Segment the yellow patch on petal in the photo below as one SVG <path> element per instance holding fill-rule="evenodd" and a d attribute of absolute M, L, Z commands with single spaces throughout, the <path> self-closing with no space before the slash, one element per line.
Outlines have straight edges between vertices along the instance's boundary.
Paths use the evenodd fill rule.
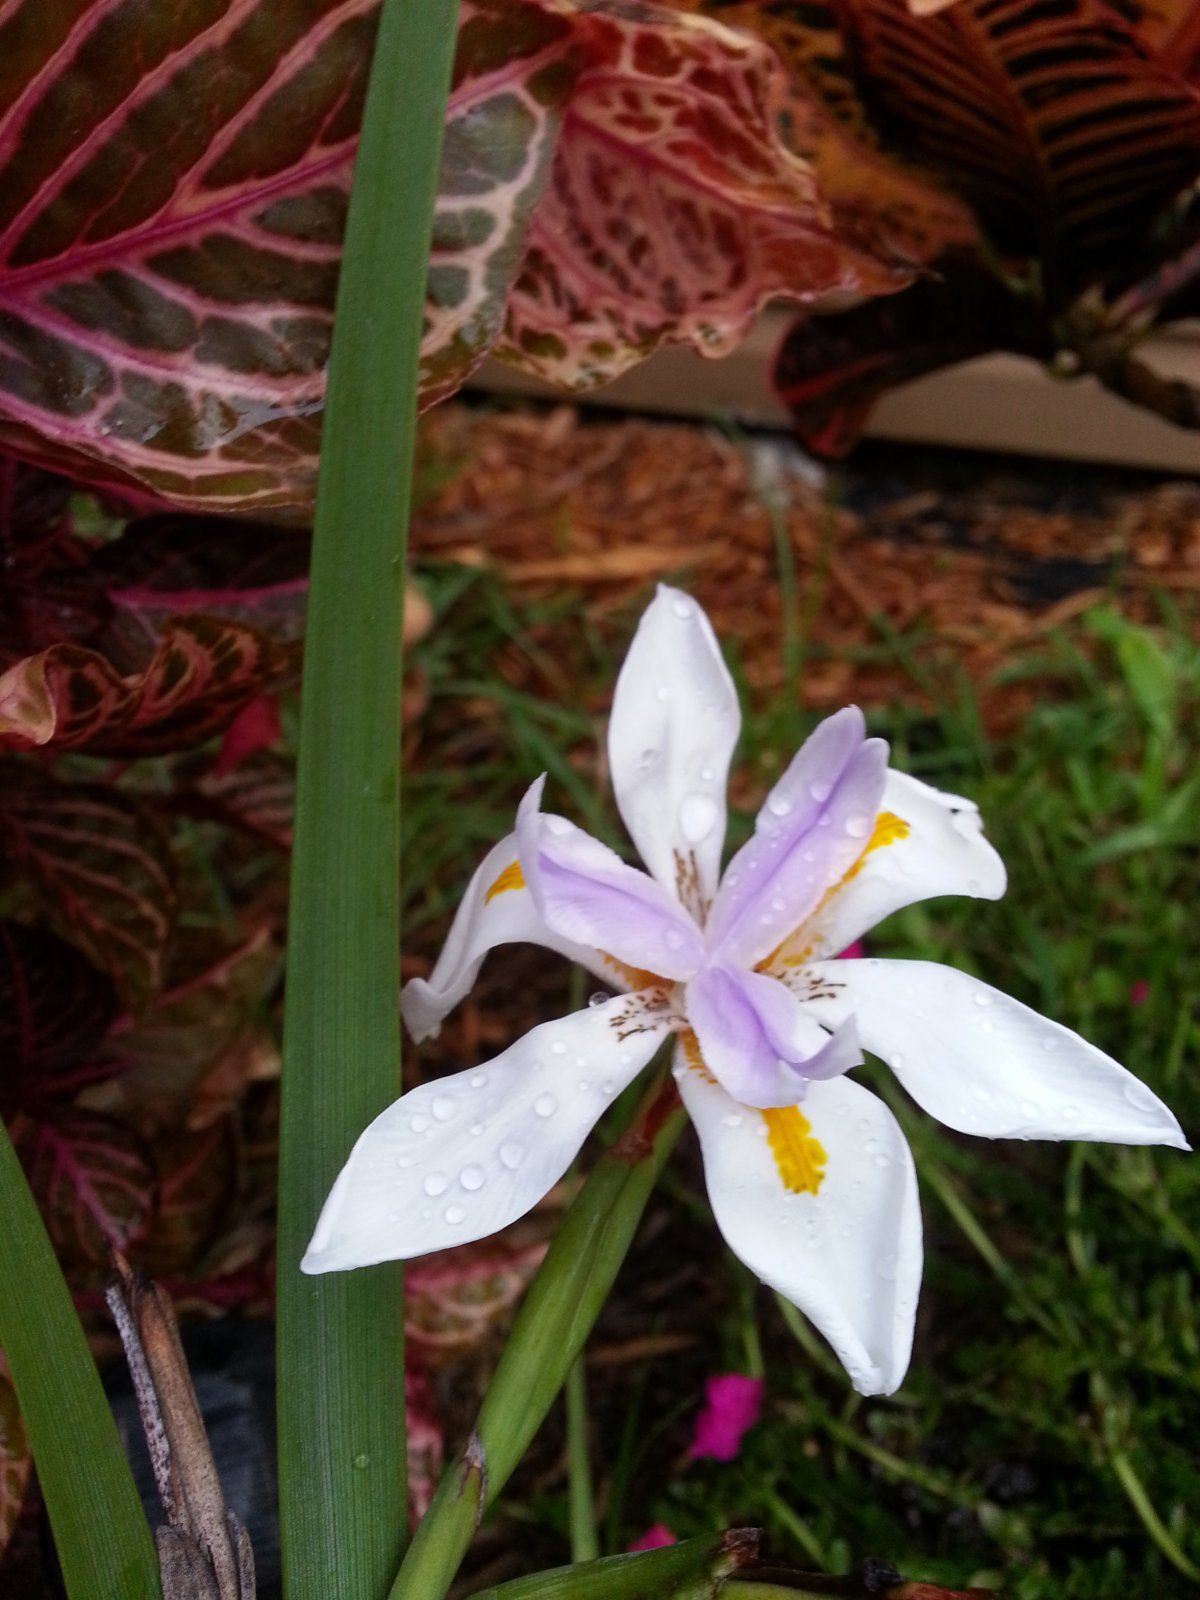
<path fill-rule="evenodd" d="M 769 971 L 773 964 L 781 963 L 787 967 L 801 966 L 810 959 L 816 944 L 815 936 L 798 949 L 788 949 L 806 926 L 811 926 L 834 897 L 861 872 L 868 857 L 875 851 L 902 841 L 911 835 L 911 827 L 906 821 L 892 812 L 884 811 L 877 816 L 872 832 L 859 856 L 838 882 L 826 891 L 819 904 L 802 925 L 787 936 L 757 968 L 761 971 Z"/>
<path fill-rule="evenodd" d="M 505 892 L 524 889 L 526 884 L 519 861 L 514 861 L 501 872 L 486 892 L 485 903 L 490 903 L 493 898 Z"/>
<path fill-rule="evenodd" d="M 790 1192 L 816 1195 L 824 1178 L 827 1155 L 823 1146 L 812 1134 L 811 1124 L 797 1106 L 762 1110 L 761 1114 L 766 1122 L 768 1143 L 784 1186 Z"/>
<path fill-rule="evenodd" d="M 679 1035 L 679 1045 L 686 1064 L 694 1071 L 711 1084 L 715 1084 L 716 1080 L 704 1062 L 698 1041 L 694 1032 L 688 1030 Z"/>

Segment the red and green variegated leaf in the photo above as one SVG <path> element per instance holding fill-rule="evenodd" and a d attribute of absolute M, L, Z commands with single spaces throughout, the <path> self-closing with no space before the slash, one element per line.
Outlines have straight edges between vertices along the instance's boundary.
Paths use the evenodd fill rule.
<path fill-rule="evenodd" d="M 995 247 L 1008 254 L 1040 257 L 1051 292 L 1061 298 L 1090 274 L 1103 276 L 1149 223 L 1200 172 L 1200 95 L 1109 0 L 1065 0 L 1050 7 L 1033 0 L 964 0 L 933 17 L 915 18 L 903 0 L 831 0 L 828 6 L 847 35 L 863 99 L 874 109 L 891 147 L 922 161 L 974 207 Z"/>
<path fill-rule="evenodd" d="M 15 1529 L 29 1482 L 32 1463 L 28 1444 L 21 1418 L 14 1388 L 6 1375 L 0 1372 L 0 1559 L 3 1554 Z"/>
<path fill-rule="evenodd" d="M 215 771 L 200 781 L 195 790 L 184 793 L 180 798 L 184 807 L 246 833 L 252 838 L 277 849 L 287 849 L 291 844 L 296 770 L 291 759 L 277 752 L 259 751 L 226 771 Z"/>
<path fill-rule="evenodd" d="M 765 300 L 780 296 L 827 306 L 860 294 L 893 290 L 908 280 L 904 269 L 855 250 L 839 237 L 811 167 L 785 145 L 778 118 L 787 88 L 777 59 L 766 45 L 703 18 L 674 15 L 656 7 L 613 0 L 576 24 L 584 62 L 565 110 L 549 185 L 532 221 L 526 260 L 512 294 L 499 356 L 558 384 L 582 390 L 608 380 L 670 340 L 689 343 L 706 355 L 721 356 L 738 343 Z"/>
<path fill-rule="evenodd" d="M 877 257 L 927 263 L 946 249 L 968 246 L 978 242 L 978 228 L 967 205 L 921 170 L 903 165 L 893 150 L 884 148 L 867 115 L 855 77 L 847 39 L 832 8 L 798 7 L 793 0 L 668 0 L 675 10 L 704 14 L 759 37 L 772 48 L 786 72 L 786 90 L 781 112 L 784 137 L 791 148 L 812 165 L 842 239 Z"/>
<path fill-rule="evenodd" d="M 89 557 L 88 572 L 112 608 L 104 629 L 90 642 L 127 670 L 143 666 L 165 623 L 174 617 L 195 613 L 249 625 L 280 643 L 296 643 L 302 638 L 307 592 L 310 542 L 307 533 L 262 523 L 216 517 L 164 514 L 134 520 L 116 539 L 97 547 Z"/>
<path fill-rule="evenodd" d="M 195 744 L 225 730 L 239 710 L 282 672 L 288 657 L 255 629 L 211 617 L 191 615 L 167 623 L 147 666 L 140 672 L 122 676 L 100 652 L 74 645 L 54 646 L 9 668 L 0 678 L 0 751 L 50 746 L 58 751 L 79 750 L 93 755 L 136 756 L 161 753 Z"/>
<path fill-rule="evenodd" d="M 33 896 L 64 937 L 111 977 L 125 1001 L 139 1007 L 161 987 L 175 923 L 176 899 L 174 864 L 161 830 L 142 806 L 114 788 L 88 784 L 58 785 L 35 774 L 16 762 L 0 763 L 0 887 L 6 882 Z"/>
<path fill-rule="evenodd" d="M 228 1217 L 237 1196 L 237 1145 L 232 1121 L 228 1117 L 199 1131 L 180 1130 L 154 1141 L 155 1164 L 160 1175 L 153 1224 L 138 1250 L 138 1268 L 155 1277 L 191 1276 L 200 1266 L 203 1252 L 210 1245 Z"/>
<path fill-rule="evenodd" d="M 993 275 L 974 263 L 947 261 L 939 279 L 922 279 L 901 294 L 863 305 L 837 316 L 797 321 L 779 349 L 774 376 L 776 388 L 791 410 L 799 435 L 810 450 L 826 456 L 842 456 L 854 445 L 874 404 L 891 388 L 914 377 L 999 348 L 1044 359 L 1053 353 L 1053 336 L 1029 303 L 1013 294 Z"/>
<path fill-rule="evenodd" d="M 154 1213 L 156 1176 L 149 1153 L 135 1132 L 116 1120 L 87 1111 L 77 1110 L 32 1125 L 20 1140 L 19 1153 L 57 1253 L 67 1266 L 110 1269 L 112 1251 L 129 1252 L 147 1233 Z"/>
<path fill-rule="evenodd" d="M 261 0 L 197 0 L 185 6 L 136 0 L 10 0 L 0 16 L 0 434 L 17 452 L 104 483 L 141 486 L 176 502 L 237 508 L 306 505 L 311 495 L 340 240 L 377 10 L 376 0 L 308 0 L 284 7 Z M 431 271 L 424 379 L 431 398 L 454 388 L 494 335 L 553 140 L 556 110 L 569 86 L 570 26 L 530 0 L 463 0 L 463 50 L 449 111 L 444 176 Z"/>
<path fill-rule="evenodd" d="M 114 1071 L 113 1061 L 102 1057 L 101 1047 L 117 1010 L 112 982 L 71 945 L 45 930 L 0 920 L 0 1111 L 33 1110 L 54 1097 L 69 1096 Z"/>
<path fill-rule="evenodd" d="M 89 578 L 87 567 L 88 547 L 73 534 L 70 512 L 70 485 L 64 480 L 0 455 L 0 647 L 0 669 L 55 642 L 86 642 L 108 616 L 108 601 Z"/>
<path fill-rule="evenodd" d="M 408 1514 L 410 1527 L 414 1529 L 429 1507 L 442 1471 L 444 1455 L 444 1438 L 432 1383 L 410 1353 L 406 1352 L 405 1385 Z"/>

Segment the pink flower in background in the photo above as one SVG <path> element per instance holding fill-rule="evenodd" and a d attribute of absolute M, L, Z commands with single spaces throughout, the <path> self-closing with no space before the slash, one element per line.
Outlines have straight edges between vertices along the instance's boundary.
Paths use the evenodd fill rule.
<path fill-rule="evenodd" d="M 1137 980 L 1131 986 L 1129 992 L 1129 1005 L 1136 1008 L 1145 1004 L 1149 998 L 1150 992 L 1149 985 L 1146 980 Z"/>
<path fill-rule="evenodd" d="M 665 1547 L 677 1543 L 676 1537 L 671 1530 L 661 1523 L 656 1523 L 645 1532 L 642 1536 L 627 1547 L 629 1553 Z"/>
<path fill-rule="evenodd" d="M 738 1374 L 721 1374 L 706 1380 L 704 1404 L 697 1416 L 689 1455 L 691 1460 L 708 1459 L 725 1462 L 735 1459 L 739 1452 L 744 1433 L 758 1421 L 761 1413 L 763 1386 L 762 1380 Z"/>
<path fill-rule="evenodd" d="M 855 940 L 840 953 L 839 959 L 863 959 L 866 954 L 866 948 L 862 940 Z"/>

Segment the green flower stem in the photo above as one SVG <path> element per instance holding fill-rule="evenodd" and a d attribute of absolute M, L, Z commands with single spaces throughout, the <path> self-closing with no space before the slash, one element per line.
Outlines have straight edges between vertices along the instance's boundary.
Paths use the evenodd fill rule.
<path fill-rule="evenodd" d="M 297 1268 L 322 1203 L 357 1135 L 399 1091 L 398 978 L 398 835 L 402 604 L 425 284 L 444 114 L 455 44 L 457 0 L 384 0 L 355 170 L 337 302 L 318 487 L 304 665 L 288 953 L 279 1191 L 278 1340 L 279 1469 L 285 1592 L 290 1600 L 380 1600 L 403 1549 L 406 1516 L 401 1272 L 393 1265 L 307 1280 Z"/>
<path fill-rule="evenodd" d="M 630 1128 L 598 1161 L 568 1210 L 520 1310 L 490 1384 L 473 1435 L 460 1460 L 446 1472 L 391 1589 L 390 1600 L 442 1600 L 485 1510 L 502 1488 L 544 1419 L 579 1354 L 619 1270 L 657 1177 L 686 1120 L 670 1079 L 659 1077 Z"/>
<path fill-rule="evenodd" d="M 0 1122 L 0 1344 L 12 1376 L 47 1508 L 69 1600 L 158 1600 L 160 1589 L 156 1552 L 105 1395 L 54 1252 L 6 1130 Z"/>
<path fill-rule="evenodd" d="M 593 1561 L 600 1555 L 596 1528 L 589 1445 L 589 1426 L 585 1365 L 582 1353 L 569 1370 L 565 1385 L 567 1437 L 569 1514 L 572 1561 L 577 1563 Z"/>
<path fill-rule="evenodd" d="M 701 1537 L 668 1547 L 640 1553 L 611 1556 L 522 1578 L 477 1593 L 470 1600 L 711 1600 L 714 1595 L 731 1593 L 723 1580 L 756 1551 L 757 1535 L 735 1532 L 724 1535 Z"/>

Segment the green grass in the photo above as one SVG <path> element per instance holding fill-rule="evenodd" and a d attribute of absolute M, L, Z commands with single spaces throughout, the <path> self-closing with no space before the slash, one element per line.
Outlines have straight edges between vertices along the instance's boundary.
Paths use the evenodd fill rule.
<path fill-rule="evenodd" d="M 620 1548 L 658 1519 L 684 1538 L 736 1520 L 763 1524 L 774 1554 L 835 1572 L 870 1554 L 946 1584 L 994 1583 L 1014 1600 L 1107 1600 L 1196 1594 L 1195 1442 L 1200 1411 L 1200 1162 L 1179 1153 L 1103 1147 L 974 1141 L 947 1132 L 913 1109 L 876 1066 L 868 1074 L 893 1103 L 912 1141 L 920 1171 L 927 1236 L 926 1275 L 913 1371 L 893 1401 L 861 1401 L 802 1322 L 791 1329 L 771 1295 L 751 1284 L 713 1235 L 693 1149 L 675 1160 L 601 1333 L 704 1327 L 701 1346 L 590 1379 L 592 1462 L 604 1548 Z M 1040 684 L 1035 710 L 1010 737 L 987 739 L 971 687 L 951 673 L 924 679 L 911 641 L 880 633 L 861 648 L 912 667 L 913 690 L 871 721 L 892 740 L 895 764 L 977 799 L 1011 873 L 1008 897 L 994 906 L 942 900 L 895 916 L 871 941 L 872 952 L 944 960 L 976 973 L 1086 1034 L 1162 1093 L 1194 1136 L 1200 1125 L 1200 940 L 1200 758 L 1194 736 L 1200 708 L 1200 657 L 1193 626 L 1163 602 L 1160 626 L 1135 628 L 1112 610 L 1095 611 L 1004 669 Z M 576 595 L 520 604 L 483 573 L 429 565 L 420 572 L 441 621 L 415 655 L 430 694 L 418 762 L 405 778 L 403 911 L 407 948 L 432 950 L 475 861 L 510 826 L 518 795 L 541 769 L 550 771 L 549 803 L 626 849 L 596 758 L 621 641 L 572 622 L 564 659 L 543 660 L 529 632 L 554 616 L 578 617 Z M 749 1369 L 762 1355 L 768 1410 L 735 1464 L 678 1466 L 704 1372 Z M 562 1472 L 514 1482 L 500 1511 L 519 1521 L 522 1551 L 565 1560 L 569 1516 Z M 811 718 L 783 702 L 750 707 L 738 759 L 767 782 L 811 726 Z M 695 1277 L 673 1294 L 655 1295 L 667 1239 L 695 1261 Z M 504 976 L 531 970 L 500 952 L 487 992 L 518 1014 L 522 1001 Z M 779 644 L 793 660 L 811 659 L 799 594 L 800 627 Z M 537 692 L 511 688 L 503 663 L 526 667 Z M 567 973 L 529 1002 L 567 1003 Z M 935 690 L 937 711 L 913 709 L 917 688 Z M 1149 985 L 1144 1005 L 1129 1004 L 1134 983 Z M 732 818 L 733 842 L 751 825 L 746 815 Z"/>

